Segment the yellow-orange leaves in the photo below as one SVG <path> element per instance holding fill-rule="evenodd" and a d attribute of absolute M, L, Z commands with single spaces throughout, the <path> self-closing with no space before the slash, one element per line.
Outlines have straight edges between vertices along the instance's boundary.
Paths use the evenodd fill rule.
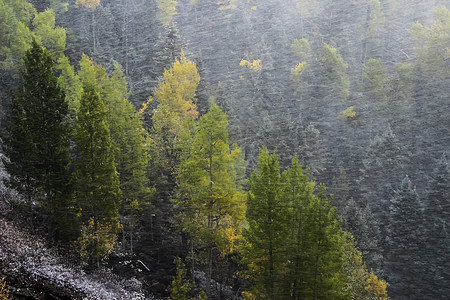
<path fill-rule="evenodd" d="M 185 119 L 187 118 L 196 119 L 198 115 L 197 107 L 194 101 L 196 89 L 200 81 L 200 77 L 197 70 L 195 63 L 188 61 L 182 52 L 180 59 L 176 59 L 171 68 L 164 71 L 164 79 L 160 81 L 153 95 L 159 103 L 157 108 L 154 113 L 153 117 L 153 126 L 157 132 L 169 131 L 177 136 L 180 132 Z M 144 111 L 145 103 L 141 113 Z"/>
<path fill-rule="evenodd" d="M 241 59 L 240 64 L 240 66 L 245 66 L 254 71 L 257 72 L 262 70 L 262 66 L 261 61 L 260 59 L 256 60 L 254 60 L 251 62 L 244 59 Z"/>
<path fill-rule="evenodd" d="M 197 70 L 195 63 L 187 60 L 182 52 L 180 59 L 176 59 L 171 68 L 164 71 L 164 80 L 159 82 L 158 86 L 154 94 L 159 103 L 170 107 L 175 113 L 188 115 L 193 118 L 196 118 L 198 114 L 196 105 L 192 102 L 195 96 L 196 89 L 200 81 L 200 77 Z"/>
<path fill-rule="evenodd" d="M 100 0 L 76 0 L 76 5 L 81 5 L 87 8 L 92 9 L 96 9 L 100 4 Z"/>
<path fill-rule="evenodd" d="M 366 281 L 366 291 L 371 294 L 374 295 L 376 300 L 389 300 L 390 298 L 388 297 L 386 289 L 387 289 L 387 282 L 383 280 L 378 279 L 378 278 L 372 271 Z"/>

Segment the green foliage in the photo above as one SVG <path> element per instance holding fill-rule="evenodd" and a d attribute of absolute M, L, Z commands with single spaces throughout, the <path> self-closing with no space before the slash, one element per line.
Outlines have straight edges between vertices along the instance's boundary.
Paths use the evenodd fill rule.
<path fill-rule="evenodd" d="M 382 12 L 380 0 L 372 0 L 368 1 L 368 3 L 369 8 L 368 9 L 368 18 L 365 30 L 365 38 L 368 39 L 374 38 L 380 31 L 381 27 L 385 24 L 385 17 Z"/>
<path fill-rule="evenodd" d="M 193 300 L 197 299 L 202 300 L 206 300 L 207 296 L 202 289 L 197 297 L 189 297 L 189 295 L 196 286 L 188 280 L 186 278 L 187 271 L 184 264 L 181 259 L 177 257 L 174 262 L 175 262 L 177 271 L 175 276 L 172 281 L 171 285 L 169 287 L 170 295 L 168 299 L 171 300 Z"/>
<path fill-rule="evenodd" d="M 347 232 L 344 233 L 345 239 L 344 248 L 345 264 L 344 262 L 343 272 L 346 277 L 346 283 L 344 289 L 348 295 L 350 299 L 362 299 L 369 300 L 369 295 L 366 289 L 367 281 L 369 275 L 366 267 L 363 261 L 362 253 L 357 249 L 355 240 L 351 234 Z"/>
<path fill-rule="evenodd" d="M 77 114 L 77 126 L 75 130 L 75 136 L 76 148 L 79 154 L 76 164 L 75 180 L 76 184 L 76 198 L 82 214 L 82 219 L 85 223 L 92 218 L 96 222 L 108 224 L 116 233 L 119 226 L 117 218 L 121 192 L 119 186 L 119 181 L 114 160 L 114 152 L 112 146 L 109 128 L 107 122 L 105 105 L 100 99 L 99 95 L 91 84 L 87 83 L 83 87 L 83 92 Z"/>
<path fill-rule="evenodd" d="M 345 262 L 343 251 L 344 240 L 343 233 L 340 222 L 338 222 L 335 208 L 331 206 L 331 200 L 325 195 L 325 186 L 319 186 L 317 190 L 318 195 L 306 206 L 306 219 L 304 222 L 303 230 L 305 235 L 303 239 L 303 254 L 310 259 L 304 262 L 302 270 L 305 274 L 304 281 L 305 286 L 299 294 L 303 297 L 321 299 L 343 299 L 347 297 L 345 289 L 345 277 L 341 271 Z"/>
<path fill-rule="evenodd" d="M 291 73 L 290 78 L 292 81 L 291 86 L 294 91 L 294 95 L 303 92 L 305 88 L 305 84 L 310 70 L 311 72 L 311 67 L 309 63 L 311 58 L 311 48 L 309 44 L 308 40 L 304 39 L 299 40 L 295 39 L 291 46 L 292 52 L 301 62 L 297 63 L 295 67 L 291 69 Z"/>
<path fill-rule="evenodd" d="M 65 92 L 66 98 L 66 102 L 68 103 L 70 114 L 74 115 L 77 107 L 79 106 L 82 90 L 82 84 L 80 80 L 78 75 L 74 71 L 74 67 L 70 63 L 68 58 L 64 56 L 58 59 L 55 69 L 59 71 L 60 75 L 58 78 L 58 82 L 60 86 Z"/>
<path fill-rule="evenodd" d="M 0 68 L 8 70 L 21 68 L 21 63 L 26 51 L 30 46 L 32 37 L 32 33 L 28 27 L 30 25 L 30 21 L 36 12 L 33 6 L 25 0 L 18 0 L 12 1 L 0 0 Z"/>
<path fill-rule="evenodd" d="M 178 173 L 178 197 L 174 202 L 178 217 L 183 231 L 188 232 L 198 248 L 207 248 L 208 264 L 212 264 L 211 250 L 215 248 L 224 255 L 234 251 L 235 238 L 240 234 L 240 226 L 243 220 L 244 195 L 237 186 L 235 166 L 241 151 L 238 147 L 231 151 L 228 141 L 227 122 L 227 115 L 220 110 L 216 104 L 212 103 L 209 112 L 200 118 L 196 127 L 191 130 L 191 136 L 187 134 L 181 136 L 182 140 L 190 139 L 183 147 Z M 211 271 L 208 271 L 208 279 L 211 279 Z"/>
<path fill-rule="evenodd" d="M 393 89 L 393 94 L 397 101 L 410 100 L 413 94 L 414 86 L 413 75 L 414 77 L 414 65 L 407 63 L 397 63 L 395 66 L 395 73 L 391 80 L 391 84 Z M 401 108 L 404 108 L 404 103 L 400 102 Z"/>
<path fill-rule="evenodd" d="M 160 166 L 164 170 L 173 173 L 178 159 L 179 154 L 176 150 L 176 141 L 183 128 L 189 121 L 184 122 L 187 119 L 193 120 L 197 118 L 198 114 L 196 106 L 194 102 L 195 92 L 200 81 L 200 77 L 195 64 L 191 62 L 182 54 L 180 58 L 175 61 L 170 69 L 164 71 L 164 80 L 160 81 L 154 93 L 159 104 L 152 117 L 153 125 L 151 137 L 151 145 L 153 153 Z M 146 112 L 144 108 L 141 112 L 143 114 Z M 143 108 L 149 106 L 144 104 Z M 152 100 L 150 97 L 148 102 Z"/>
<path fill-rule="evenodd" d="M 304 172 L 296 156 L 292 161 L 291 168 L 281 174 L 276 155 L 269 155 L 267 149 L 262 149 L 259 156 L 257 172 L 252 173 L 247 200 L 247 216 L 248 228 L 244 230 L 243 261 L 247 264 L 249 277 L 253 284 L 252 293 L 259 299 L 275 299 L 280 298 L 305 299 L 347 299 L 353 295 L 360 300 L 367 296 L 365 289 L 367 274 L 367 270 L 363 264 L 360 252 L 355 249 L 352 235 L 343 231 L 337 217 L 335 208 L 331 206 L 331 200 L 325 193 L 325 188 L 322 184 L 315 188 L 315 183 L 309 180 L 309 171 Z"/>
<path fill-rule="evenodd" d="M 323 45 L 323 52 L 321 56 L 320 63 L 323 73 L 322 80 L 323 84 L 327 85 L 330 90 L 330 94 L 338 93 L 340 96 L 342 101 L 345 101 L 349 95 L 350 81 L 347 74 L 347 70 L 348 66 L 345 62 L 341 55 L 337 51 L 337 49 L 325 43 Z"/>
<path fill-rule="evenodd" d="M 114 229 L 108 224 L 99 223 L 94 219 L 90 219 L 87 225 L 83 225 L 81 229 L 81 236 L 76 240 L 75 244 L 79 252 L 80 258 L 82 263 L 91 267 L 98 267 L 101 261 L 105 260 L 113 251 L 117 236 Z"/>
<path fill-rule="evenodd" d="M 270 155 L 267 149 L 261 149 L 259 154 L 257 171 L 253 172 L 250 178 L 249 189 L 247 196 L 247 208 L 246 215 L 248 226 L 244 231 L 244 235 L 243 258 L 249 269 L 250 278 L 254 285 L 251 292 L 260 299 L 275 299 L 275 295 L 282 297 L 287 297 L 286 293 L 281 291 L 280 287 L 285 269 L 283 265 L 285 261 L 286 237 L 288 236 L 289 206 L 288 200 L 285 194 L 288 186 L 285 172 L 282 177 L 276 154 Z"/>
<path fill-rule="evenodd" d="M 193 287 L 192 283 L 186 280 L 186 274 L 187 272 L 184 265 L 179 257 L 177 257 L 174 262 L 175 262 L 177 270 L 175 277 L 173 279 L 171 284 L 169 288 L 170 293 L 169 300 L 189 300 L 188 294 Z"/>
<path fill-rule="evenodd" d="M 37 12 L 33 5 L 24 0 L 14 0 L 10 1 L 0 0 L 0 44 L 2 45 L 0 49 L 0 68 L 7 70 L 18 70 L 22 68 L 25 52 L 30 48 L 32 39 L 35 39 L 45 47 L 52 54 L 55 61 L 63 57 L 66 43 L 66 33 L 64 28 L 55 26 L 55 14 L 52 9 L 48 9 L 43 12 Z"/>
<path fill-rule="evenodd" d="M 303 61 L 309 58 L 311 54 L 311 49 L 308 40 L 304 39 L 294 39 L 294 41 L 291 46 L 291 49 L 293 53 L 299 60 Z"/>
<path fill-rule="evenodd" d="M 114 162 L 119 176 L 120 188 L 122 192 L 122 197 L 121 201 L 122 205 L 121 213 L 128 216 L 135 212 L 140 205 L 148 204 L 149 198 L 151 191 L 148 187 L 146 174 L 149 158 L 147 147 L 147 136 L 143 126 L 141 118 L 134 107 L 127 99 L 129 93 L 124 75 L 118 65 L 115 65 L 115 69 L 110 77 L 104 68 L 99 65 L 94 64 L 92 60 L 87 56 L 83 56 L 80 65 L 81 67 L 78 75 L 84 84 L 90 84 L 95 85 L 95 89 L 98 93 L 105 108 L 106 123 L 109 129 L 111 140 L 111 144 L 114 156 Z"/>
<path fill-rule="evenodd" d="M 302 61 L 304 62 L 299 63 L 293 68 L 291 69 L 291 73 L 290 78 L 292 81 L 291 85 L 294 90 L 294 95 L 298 95 L 297 94 L 302 92 L 304 87 L 304 77 L 303 75 L 309 71 L 310 71 L 310 67 L 306 61 Z"/>
<path fill-rule="evenodd" d="M 426 27 L 419 23 L 413 24 L 410 31 L 412 39 L 415 43 L 414 49 L 422 68 L 424 69 L 429 76 L 438 75 L 448 78 L 450 75 L 448 64 L 448 60 L 450 59 L 450 11 L 446 6 L 435 9 L 436 20 L 431 26 Z"/>
<path fill-rule="evenodd" d="M 73 220 L 73 207 L 71 203 L 71 189 L 70 185 L 71 175 L 68 169 L 69 159 L 68 151 L 70 131 L 67 120 L 68 107 L 64 95 L 53 72 L 53 62 L 51 54 L 34 40 L 32 48 L 28 50 L 24 59 L 25 68 L 22 73 L 23 85 L 18 91 L 12 104 L 13 116 L 9 131 L 11 136 L 7 140 L 7 149 L 6 153 L 11 160 L 5 165 L 11 175 L 10 182 L 12 186 L 27 194 L 28 200 L 34 199 L 42 204 L 50 216 L 50 222 L 60 239 L 72 229 L 70 224 Z"/>
<path fill-rule="evenodd" d="M 367 98 L 375 102 L 379 109 L 383 107 L 387 104 L 388 90 L 388 85 L 391 79 L 385 75 L 385 71 L 380 60 L 376 59 L 370 58 L 364 66 L 363 75 L 363 89 L 367 94 Z"/>
<path fill-rule="evenodd" d="M 37 40 L 51 52 L 55 61 L 63 57 L 66 44 L 66 32 L 64 28 L 60 27 L 55 27 L 55 14 L 52 9 L 48 9 L 43 12 L 36 14 L 33 20 L 32 24 L 34 28 L 34 33 Z"/>

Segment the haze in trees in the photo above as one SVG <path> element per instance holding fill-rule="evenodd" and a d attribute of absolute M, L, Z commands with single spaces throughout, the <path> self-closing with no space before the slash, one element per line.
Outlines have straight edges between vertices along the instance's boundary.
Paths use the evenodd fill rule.
<path fill-rule="evenodd" d="M 117 272 L 115 291 L 105 298 L 121 298 L 120 289 L 145 289 L 149 294 L 137 293 L 134 298 L 165 298 L 176 273 L 175 257 L 181 257 L 194 288 L 180 297 L 193 298 L 206 288 L 210 299 L 237 299 L 245 289 L 244 298 L 329 298 L 388 299 L 388 294 L 395 299 L 440 299 L 449 294 L 448 182 L 449 116 L 449 6 L 446 0 L 279 1 L 275 0 L 178 1 L 168 0 L 47 0 L 0 0 L 0 117 L 2 157 L 10 173 L 0 168 L 0 176 L 12 184 L 0 187 L 0 245 L 0 264 L 8 285 L 26 281 L 40 295 L 50 296 L 41 288 L 45 286 L 62 298 L 82 298 L 81 289 L 59 279 L 68 277 L 42 263 L 55 256 L 39 250 L 46 244 L 63 254 L 79 252 L 86 273 L 77 282 L 94 289 L 98 281 L 85 281 L 99 265 L 102 274 Z M 52 56 L 43 63 L 29 64 L 27 54 L 34 48 L 33 40 Z M 264 223 L 268 216 L 268 195 L 274 195 L 273 224 Z M 36 235 L 45 235 L 45 243 L 30 243 L 21 238 L 26 231 L 34 234 L 29 240 L 40 240 Z M 273 170 L 266 176 L 258 169 L 271 161 Z M 265 158 L 258 162 L 259 148 L 268 149 Z M 98 138 L 90 143 L 87 123 Z M 222 137 L 215 143 L 207 143 L 213 134 Z M 24 289 L 21 285 L 11 287 L 12 294 Z M 317 181 L 329 185 L 332 196 Z M 43 111 L 51 120 L 44 127 Z M 31 99 L 31 91 L 43 100 Z M 268 235 L 276 229 L 283 234 Z M 98 298 L 106 294 L 98 290 Z"/>

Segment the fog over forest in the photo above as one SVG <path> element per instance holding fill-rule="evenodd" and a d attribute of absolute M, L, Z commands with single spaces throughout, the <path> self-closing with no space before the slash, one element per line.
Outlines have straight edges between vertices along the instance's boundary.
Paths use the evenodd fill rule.
<path fill-rule="evenodd" d="M 25 299 L 84 299 L 447 299 L 450 292 L 450 188 L 449 177 L 450 121 L 450 2 L 443 0 L 0 0 L 0 299 Z"/>

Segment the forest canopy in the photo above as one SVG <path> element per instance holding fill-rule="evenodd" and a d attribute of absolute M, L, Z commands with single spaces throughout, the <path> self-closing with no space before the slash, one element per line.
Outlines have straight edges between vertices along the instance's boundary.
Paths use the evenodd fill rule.
<path fill-rule="evenodd" d="M 172 299 L 387 299 L 441 299 L 449 293 L 450 276 L 447 225 L 450 221 L 448 151 L 450 144 L 450 12 L 447 1 L 365 0 L 358 1 L 252 0 L 205 1 L 143 0 L 102 1 L 98 0 L 0 0 L 0 77 L 1 179 L 0 219 L 45 240 L 55 251 L 92 275 L 105 270 L 133 281 L 142 291 L 139 297 L 162 297 Z M 21 274 L 13 257 L 0 255 L 0 280 L 0 297 L 17 294 L 17 278 L 27 277 L 35 288 L 43 285 L 31 274 Z M 49 290 L 59 290 L 50 279 Z M 0 246 L 0 253 L 10 253 Z"/>

